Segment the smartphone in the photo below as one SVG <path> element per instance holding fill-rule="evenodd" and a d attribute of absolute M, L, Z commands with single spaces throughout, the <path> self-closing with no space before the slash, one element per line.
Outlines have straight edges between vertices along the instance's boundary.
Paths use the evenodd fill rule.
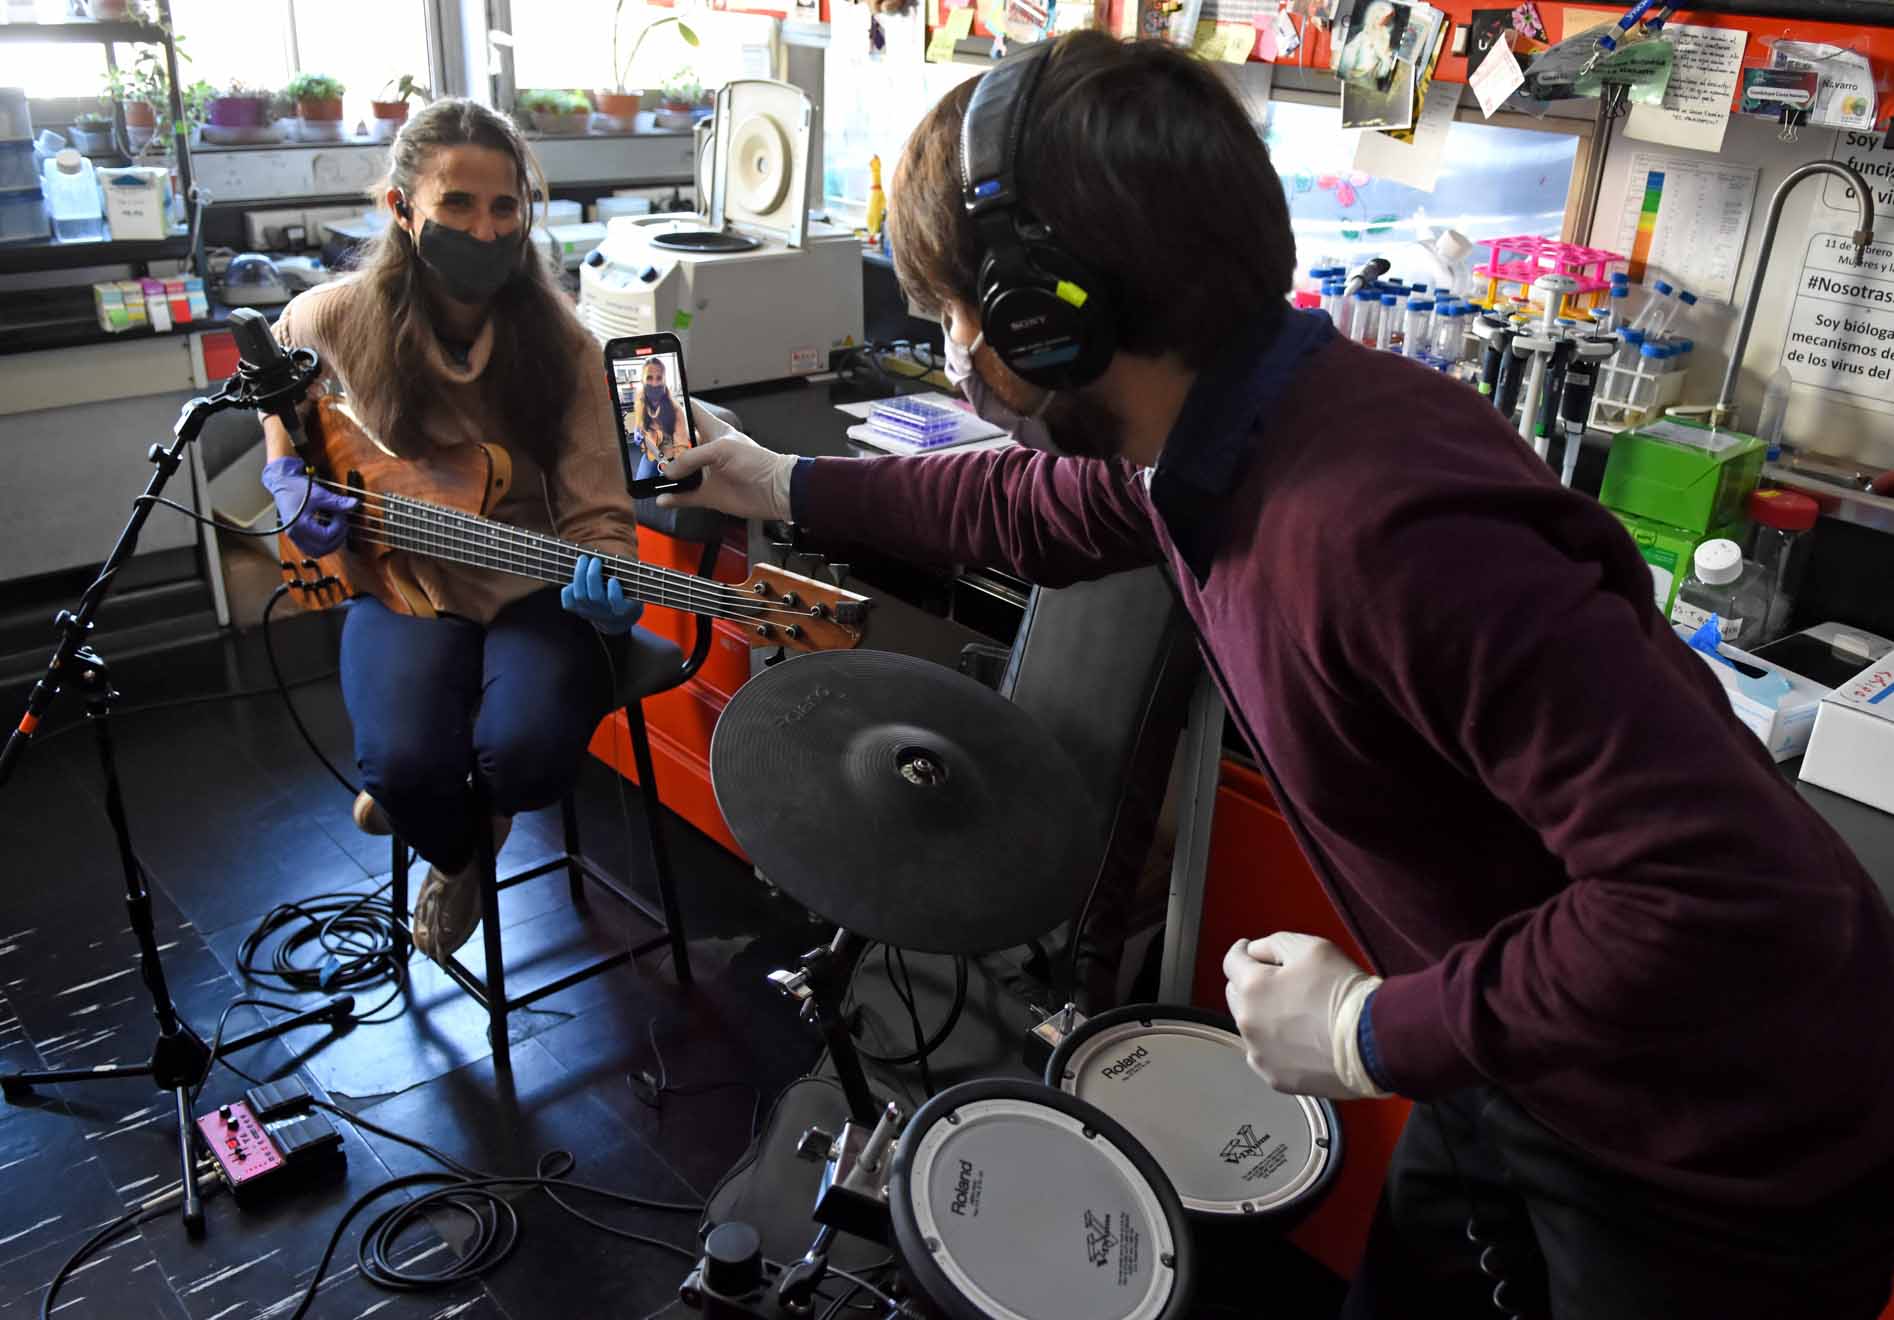
<path fill-rule="evenodd" d="M 675 334 L 664 333 L 612 339 L 605 347 L 605 371 L 619 425 L 619 445 L 629 492 L 634 499 L 648 498 L 667 492 L 692 490 L 701 484 L 701 472 L 676 482 L 662 476 L 657 466 L 696 444 L 681 343 Z"/>

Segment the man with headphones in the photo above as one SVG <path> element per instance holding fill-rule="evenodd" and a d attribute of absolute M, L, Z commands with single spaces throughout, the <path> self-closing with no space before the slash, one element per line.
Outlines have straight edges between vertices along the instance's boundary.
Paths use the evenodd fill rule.
<path fill-rule="evenodd" d="M 1254 125 L 1212 67 L 1170 47 L 1079 33 L 1030 48 L 944 98 L 911 137 L 890 193 L 892 247 L 905 289 L 949 328 L 949 372 L 976 407 L 1025 442 L 1011 449 L 910 458 L 794 460 L 730 432 L 676 459 L 668 474 L 704 473 L 699 491 L 662 500 L 796 522 L 920 559 L 996 565 L 1051 586 L 1160 561 L 1169 567 L 1231 715 L 1373 972 L 1325 940 L 1283 931 L 1229 949 L 1227 999 L 1261 1077 L 1280 1090 L 1347 1098 L 1399 1093 L 1415 1099 L 1346 1317 L 1525 1315 L 1578 1320 L 1872 1318 L 1888 1300 L 1894 1244 L 1894 916 L 1847 847 L 1792 789 L 1652 603 L 1648 568 L 1611 514 L 1556 481 L 1491 407 L 1455 380 L 1337 336 L 1323 314 L 1288 309 L 1295 247 L 1281 186 Z"/>

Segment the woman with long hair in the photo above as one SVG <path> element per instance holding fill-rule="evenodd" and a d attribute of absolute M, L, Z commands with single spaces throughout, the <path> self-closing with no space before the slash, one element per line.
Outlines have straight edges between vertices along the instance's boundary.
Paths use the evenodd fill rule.
<path fill-rule="evenodd" d="M 668 463 L 675 455 L 683 426 L 683 415 L 668 387 L 664 360 L 655 357 L 646 360 L 643 365 L 635 426 L 647 455 L 654 464 Z"/>
<path fill-rule="evenodd" d="M 513 482 L 490 513 L 494 519 L 626 558 L 635 555 L 635 522 L 617 451 L 615 408 L 597 361 L 599 351 L 530 244 L 535 184 L 544 182 L 521 136 L 506 118 L 468 99 L 443 99 L 410 118 L 395 139 L 382 199 L 391 221 L 352 275 L 300 295 L 283 310 L 276 336 L 287 346 L 312 347 L 380 446 L 404 460 L 424 464 L 441 449 L 480 442 L 503 446 L 512 460 Z M 472 936 L 481 911 L 469 776 L 479 775 L 493 809 L 496 852 L 515 813 L 557 802 L 575 780 L 591 731 L 615 702 L 612 685 L 640 606 L 603 582 L 597 557 L 583 556 L 572 586 L 551 589 L 521 577 L 414 556 L 412 574 L 437 611 L 433 619 L 404 616 L 365 596 L 347 606 L 341 644 L 341 679 L 364 789 L 354 808 L 355 823 L 370 833 L 400 832 L 432 866 L 413 903 L 415 947 L 441 960 Z M 307 554 L 329 553 L 342 543 L 353 500 L 316 489 L 289 535 Z M 300 508 L 307 483 L 286 431 L 273 420 L 265 425 L 269 459 L 263 478 L 286 522 Z"/>

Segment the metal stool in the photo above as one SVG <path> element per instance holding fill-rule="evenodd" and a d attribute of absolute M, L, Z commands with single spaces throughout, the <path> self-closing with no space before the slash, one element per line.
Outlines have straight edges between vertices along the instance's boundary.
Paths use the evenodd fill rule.
<path fill-rule="evenodd" d="M 488 1010 L 490 1041 L 498 1067 L 510 1066 L 507 1014 L 669 943 L 679 984 L 688 986 L 692 979 L 674 881 L 662 835 L 663 808 L 658 791 L 642 700 L 686 683 L 705 662 L 714 636 L 711 617 L 698 615 L 693 650 L 687 658 L 677 644 L 640 627 L 630 631 L 628 663 L 618 678 L 645 810 L 650 863 L 657 880 L 660 907 L 656 909 L 583 854 L 574 799 L 570 792 L 561 801 L 564 854 L 509 877 L 498 877 L 486 789 L 477 774 L 472 777 L 477 858 L 480 869 L 486 973 L 484 980 L 453 955 L 442 966 L 451 979 Z M 575 905 L 586 906 L 588 880 L 656 926 L 658 933 L 517 996 L 507 996 L 499 908 L 500 890 L 565 869 Z M 659 511 L 640 500 L 639 523 L 702 546 L 698 577 L 711 577 L 721 547 L 723 519 L 703 510 Z M 411 949 L 407 847 L 397 831 L 392 843 L 396 955 L 405 963 Z"/>

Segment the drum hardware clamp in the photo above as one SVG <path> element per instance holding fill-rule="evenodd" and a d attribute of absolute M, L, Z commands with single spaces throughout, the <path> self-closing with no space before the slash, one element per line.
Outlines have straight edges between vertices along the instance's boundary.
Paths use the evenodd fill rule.
<path fill-rule="evenodd" d="M 826 1165 L 818 1190 L 813 1216 L 817 1222 L 863 1238 L 891 1245 L 887 1187 L 890 1154 L 907 1118 L 893 1102 L 888 1103 L 871 1131 L 855 1121 L 845 1122 L 838 1136 L 814 1127 L 804 1132 L 796 1147 L 801 1158 Z"/>

